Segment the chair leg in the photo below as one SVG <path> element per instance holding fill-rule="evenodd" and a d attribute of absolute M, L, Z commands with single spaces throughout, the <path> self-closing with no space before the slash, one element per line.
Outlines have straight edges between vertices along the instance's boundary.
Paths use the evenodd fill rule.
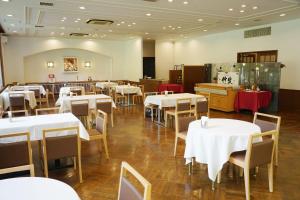
<path fill-rule="evenodd" d="M 168 127 L 168 115 L 165 111 L 165 127 Z"/>
<path fill-rule="evenodd" d="M 77 168 L 76 161 L 76 157 L 73 157 L 73 160 L 74 170 L 78 169 Z"/>
<path fill-rule="evenodd" d="M 217 183 L 220 184 L 221 182 L 222 170 L 220 170 L 217 176 Z"/>
<path fill-rule="evenodd" d="M 151 108 L 151 117 L 152 123 L 154 120 L 154 115 L 153 108 Z"/>
<path fill-rule="evenodd" d="M 114 122 L 113 113 L 111 113 L 111 126 L 114 127 Z"/>
<path fill-rule="evenodd" d="M 47 158 L 46 160 L 44 155 L 44 174 L 47 179 L 49 177 L 48 172 L 48 167 Z"/>
<path fill-rule="evenodd" d="M 175 141 L 174 152 L 174 158 L 176 156 L 176 152 L 178 140 L 177 134 L 175 137 Z"/>
<path fill-rule="evenodd" d="M 268 165 L 268 172 L 269 186 L 269 191 L 272 192 L 273 192 L 273 163 L 269 164 Z"/>
<path fill-rule="evenodd" d="M 244 176 L 245 186 L 246 200 L 250 200 L 250 181 L 249 170 L 248 168 L 244 168 Z"/>
<path fill-rule="evenodd" d="M 106 156 L 107 159 L 109 159 L 108 149 L 107 145 L 107 141 L 106 138 L 103 138 L 103 142 Z"/>
<path fill-rule="evenodd" d="M 79 175 L 79 180 L 81 184 L 82 182 L 82 173 L 81 160 L 81 155 L 76 157 L 78 158 L 78 167 L 79 173 L 78 171 Z"/>
<path fill-rule="evenodd" d="M 239 167 L 239 177 L 242 177 L 243 175 L 243 168 Z"/>
<path fill-rule="evenodd" d="M 35 175 L 34 165 L 32 163 L 30 166 L 30 176 L 32 177 L 36 176 Z"/>
<path fill-rule="evenodd" d="M 275 143 L 275 166 L 278 166 L 278 136 L 276 136 Z"/>

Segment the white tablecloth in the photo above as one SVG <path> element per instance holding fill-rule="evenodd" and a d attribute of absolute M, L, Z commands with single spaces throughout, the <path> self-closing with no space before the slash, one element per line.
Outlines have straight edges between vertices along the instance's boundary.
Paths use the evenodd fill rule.
<path fill-rule="evenodd" d="M 39 89 L 41 94 L 46 95 L 46 93 L 45 88 L 41 85 L 29 85 L 27 86 L 14 86 L 10 87 L 10 90 L 23 90 L 27 91 L 33 89 Z"/>
<path fill-rule="evenodd" d="M 185 151 L 184 158 L 186 158 L 186 163 L 190 163 L 192 158 L 195 156 L 196 162 L 208 164 L 208 175 L 211 180 L 215 181 L 216 177 L 218 173 L 222 168 L 224 164 L 228 161 L 230 156 L 232 152 L 246 150 L 248 142 L 249 136 L 254 133 L 261 133 L 259 126 L 249 122 L 237 120 L 227 119 L 209 119 L 207 128 L 201 128 L 201 120 L 197 120 L 190 123 L 187 134 Z"/>
<path fill-rule="evenodd" d="M 117 86 L 118 86 L 118 84 L 114 82 L 97 82 L 96 85 L 96 87 L 103 89 L 108 88 L 113 88 Z"/>
<path fill-rule="evenodd" d="M 140 87 L 134 86 L 123 85 L 119 85 L 115 87 L 116 93 L 121 93 L 122 95 L 127 94 L 135 94 L 142 95 L 142 92 Z"/>
<path fill-rule="evenodd" d="M 59 98 L 56 103 L 56 106 L 60 106 L 60 111 L 61 113 L 66 112 L 70 112 L 71 110 L 71 100 L 88 100 L 89 102 L 89 108 L 91 109 L 95 109 L 96 107 L 96 99 L 100 99 L 107 98 L 111 99 L 114 109 L 116 107 L 114 102 L 113 101 L 111 97 L 103 94 L 99 94 L 97 95 L 90 95 L 72 96 L 65 96 L 59 97 Z"/>
<path fill-rule="evenodd" d="M 3 107 L 5 111 L 10 105 L 9 98 L 9 94 L 23 94 L 25 95 L 25 99 L 29 102 L 29 105 L 31 109 L 35 108 L 37 105 L 35 96 L 34 91 L 3 91 L 1 97 L 2 95 Z"/>
<path fill-rule="evenodd" d="M 20 178 L 12 178 L 8 179 L 0 180 L 0 192 L 1 200 L 81 200 L 77 194 L 73 188 L 66 184 L 60 181 L 48 178 L 34 177 L 24 177 Z"/>
<path fill-rule="evenodd" d="M 204 102 L 206 99 L 204 96 L 200 95 L 193 94 L 187 93 L 179 93 L 177 94 L 159 95 L 153 95 L 147 96 L 145 100 L 144 105 L 147 106 L 151 104 L 158 105 L 161 110 L 164 107 L 175 107 L 176 105 L 176 101 L 177 99 L 186 98 L 191 98 L 192 100 L 192 102 L 193 106 L 196 102 L 197 97 L 198 98 L 202 98 Z"/>
<path fill-rule="evenodd" d="M 89 135 L 87 131 L 79 119 L 75 117 L 72 113 L 65 113 L 63 114 L 57 114 L 43 115 L 23 117 L 17 117 L 13 118 L 11 122 L 8 118 L 0 119 L 0 134 L 11 134 L 21 132 L 30 132 L 31 141 L 40 140 L 43 138 L 42 131 L 43 129 L 60 128 L 64 128 L 68 127 L 79 126 L 80 136 L 82 139 L 89 140 Z M 6 138 L 0 139 L 0 142 L 4 143 L 11 142 L 15 142 L 24 140 L 24 138 L 18 137 L 13 138 Z M 65 131 L 63 132 L 56 133 L 50 136 L 60 136 L 74 134 L 74 132 L 69 132 Z"/>
<path fill-rule="evenodd" d="M 81 94 L 84 95 L 85 93 L 85 88 L 82 86 L 78 86 L 74 87 L 62 87 L 60 88 L 59 97 L 66 96 L 70 93 L 71 89 L 76 89 L 80 90 L 79 89 L 81 90 Z"/>

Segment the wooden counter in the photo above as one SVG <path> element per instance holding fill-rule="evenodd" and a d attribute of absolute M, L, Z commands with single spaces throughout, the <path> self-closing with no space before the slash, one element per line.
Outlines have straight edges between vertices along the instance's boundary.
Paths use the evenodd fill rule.
<path fill-rule="evenodd" d="M 200 84 L 196 84 L 194 89 L 195 89 L 196 94 L 205 94 L 210 93 L 211 98 L 210 101 L 210 108 L 223 111 L 228 112 L 234 111 L 234 103 L 237 91 L 231 86 L 229 85 L 218 84 L 212 83 L 198 83 Z"/>

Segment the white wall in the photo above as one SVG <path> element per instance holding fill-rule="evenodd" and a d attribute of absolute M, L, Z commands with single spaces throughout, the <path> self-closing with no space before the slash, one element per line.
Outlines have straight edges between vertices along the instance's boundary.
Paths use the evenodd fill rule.
<path fill-rule="evenodd" d="M 107 77 L 107 79 L 124 79 L 128 76 L 133 78 L 142 77 L 142 64 L 141 60 L 142 46 L 140 38 L 130 40 L 130 43 L 126 40 L 98 40 L 76 39 L 53 38 L 31 37 L 8 37 L 8 43 L 3 45 L 4 53 L 4 71 L 7 84 L 14 81 L 25 82 L 24 59 L 25 57 L 47 51 L 58 49 L 80 49 L 90 51 L 111 58 L 111 77 Z"/>
<path fill-rule="evenodd" d="M 282 68 L 281 81 L 281 88 L 286 89 L 300 89 L 300 27 L 300 20 L 294 20 L 285 22 L 271 24 L 272 28 L 272 36 L 267 36 L 254 38 L 244 39 L 243 34 L 244 30 L 239 30 L 200 37 L 191 38 L 175 42 L 173 50 L 165 47 L 169 45 L 170 41 L 160 41 L 160 45 L 157 45 L 157 50 L 160 54 L 156 53 L 157 65 L 157 73 L 167 79 L 168 77 L 165 71 L 169 68 L 171 63 L 177 64 L 196 65 L 200 65 L 206 63 L 232 63 L 236 62 L 237 52 L 268 50 L 278 50 L 278 61 L 286 65 L 286 68 Z M 164 55 L 171 55 L 172 50 L 174 53 L 174 57 Z"/>
<path fill-rule="evenodd" d="M 109 79 L 111 74 L 112 63 L 110 57 L 99 54 L 89 51 L 78 49 L 59 49 L 55 50 L 52 50 L 24 57 L 24 82 L 43 82 L 48 81 L 48 74 L 54 74 L 56 78 L 56 81 L 69 81 L 82 80 L 87 80 L 90 75 L 93 80 L 102 80 Z M 79 73 L 68 73 L 64 72 L 64 67 L 63 58 L 65 57 L 76 57 L 77 59 L 79 70 L 78 68 Z M 49 69 L 46 65 L 47 61 L 54 61 L 54 68 Z M 83 64 L 87 61 L 90 61 L 92 66 L 89 68 L 85 68 Z"/>
<path fill-rule="evenodd" d="M 174 43 L 170 41 L 163 41 L 157 40 L 155 46 L 155 53 L 156 73 L 156 78 L 159 79 L 164 79 L 168 80 L 169 78 L 169 70 L 172 69 L 173 69 L 174 63 Z"/>

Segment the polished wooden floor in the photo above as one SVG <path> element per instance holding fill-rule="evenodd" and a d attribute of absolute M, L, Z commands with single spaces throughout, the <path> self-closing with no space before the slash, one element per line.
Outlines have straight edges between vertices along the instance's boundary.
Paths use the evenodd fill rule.
<path fill-rule="evenodd" d="M 73 186 L 83 200 L 95 200 L 116 199 L 118 191 L 118 184 L 120 172 L 120 165 L 121 161 L 126 161 L 139 171 L 142 175 L 152 183 L 152 199 L 156 200 L 165 199 L 175 200 L 192 199 L 213 199 L 220 200 L 227 199 L 234 200 L 245 199 L 244 186 L 243 178 L 238 177 L 235 172 L 229 176 L 229 168 L 226 164 L 223 169 L 222 183 L 217 185 L 215 191 L 211 191 L 211 183 L 208 178 L 206 166 L 197 164 L 194 168 L 193 174 L 189 177 L 187 168 L 183 159 L 184 149 L 184 142 L 180 140 L 177 158 L 173 158 L 174 138 L 174 130 L 171 128 L 165 128 L 152 123 L 149 118 L 144 121 L 142 105 L 128 108 L 119 108 L 115 113 L 115 127 L 108 130 L 108 139 L 110 159 L 105 159 L 104 153 L 101 153 L 101 148 L 97 142 L 83 142 L 83 155 L 82 159 L 83 167 L 83 176 L 84 182 L 79 185 L 76 173 L 72 168 L 66 169 L 54 170 L 50 171 L 50 177 L 61 180 Z M 300 187 L 300 133 L 299 112 L 283 112 L 278 114 L 282 116 L 282 121 L 279 152 L 279 165 L 275 170 L 274 193 L 269 193 L 268 188 L 267 169 L 262 167 L 256 177 L 252 176 L 250 181 L 251 189 L 251 198 L 259 200 L 300 199 L 300 194 L 298 191 Z M 250 113 L 237 114 L 233 113 L 227 114 L 222 112 L 212 111 L 211 117 L 220 117 L 233 118 L 251 121 L 253 117 Z M 38 163 L 36 163 L 36 169 L 38 177 L 43 175 Z"/>

